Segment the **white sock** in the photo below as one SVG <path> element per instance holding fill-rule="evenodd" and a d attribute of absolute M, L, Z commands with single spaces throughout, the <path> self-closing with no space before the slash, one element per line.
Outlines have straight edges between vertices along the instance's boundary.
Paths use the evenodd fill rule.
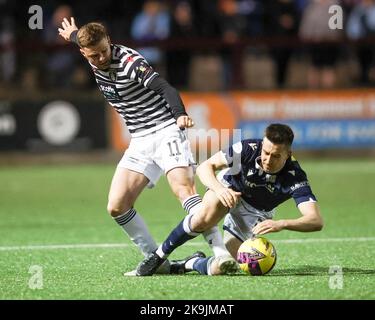
<path fill-rule="evenodd" d="M 134 208 L 132 208 L 120 216 L 114 217 L 114 219 L 123 229 L 127 233 L 131 240 L 140 250 L 145 257 L 152 253 L 157 247 L 156 243 L 152 237 L 142 217 L 138 214 Z"/>
<path fill-rule="evenodd" d="M 229 254 L 224 244 L 222 235 L 219 230 L 217 226 L 216 226 L 202 233 L 204 238 L 209 245 L 213 252 L 215 256 L 227 255 Z M 202 201 L 199 195 L 195 194 L 184 200 L 182 206 L 189 214 L 193 215 L 200 211 Z"/>
<path fill-rule="evenodd" d="M 186 262 L 185 267 L 185 268 L 187 271 L 191 271 L 193 270 L 193 266 L 196 260 L 200 258 L 199 257 L 195 257 L 197 258 L 194 258 Z"/>
<path fill-rule="evenodd" d="M 156 253 L 160 258 L 161 258 L 165 259 L 169 256 L 163 252 L 162 247 L 161 245 L 157 248 Z"/>
<path fill-rule="evenodd" d="M 215 257 L 219 256 L 228 255 L 229 255 L 229 253 L 226 248 L 223 241 L 223 237 L 218 227 L 219 226 L 215 226 L 210 229 L 204 232 L 203 235 L 206 241 L 209 245 L 213 251 Z"/>

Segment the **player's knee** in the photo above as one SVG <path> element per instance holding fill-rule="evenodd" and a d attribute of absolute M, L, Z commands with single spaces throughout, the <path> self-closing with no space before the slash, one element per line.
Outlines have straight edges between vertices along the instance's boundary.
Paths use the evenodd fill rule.
<path fill-rule="evenodd" d="M 113 217 L 115 217 L 119 216 L 123 214 L 127 211 L 132 207 L 131 205 L 121 204 L 109 201 L 107 206 L 107 210 L 109 214 Z"/>
<path fill-rule="evenodd" d="M 315 226 L 315 231 L 321 231 L 323 229 L 324 225 L 323 219 L 321 217 L 320 219 L 316 221 Z"/>
<path fill-rule="evenodd" d="M 203 215 L 198 217 L 193 216 L 191 224 L 192 226 L 193 231 L 198 232 L 203 232 L 207 230 L 208 230 L 214 226 L 215 226 L 215 221 L 211 221 L 213 220 L 208 216 L 204 216 Z"/>
<path fill-rule="evenodd" d="M 196 194 L 194 187 L 195 186 L 185 185 L 181 185 L 174 187 L 173 191 L 177 198 L 182 202 L 192 195 Z"/>
<path fill-rule="evenodd" d="M 110 203 L 108 203 L 107 207 L 107 211 L 112 217 L 116 217 L 120 215 L 121 215 L 121 209 L 117 206 L 115 206 Z"/>

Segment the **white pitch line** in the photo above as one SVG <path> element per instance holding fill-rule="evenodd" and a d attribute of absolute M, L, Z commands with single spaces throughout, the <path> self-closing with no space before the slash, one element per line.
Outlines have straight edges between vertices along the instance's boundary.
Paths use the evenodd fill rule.
<path fill-rule="evenodd" d="M 128 247 L 133 246 L 133 244 L 127 243 L 100 243 L 96 244 L 69 244 L 47 245 L 32 245 L 10 246 L 0 246 L 0 251 L 9 251 L 32 250 L 45 250 L 68 249 L 84 249 L 107 248 L 124 248 Z M 290 239 L 272 240 L 275 244 L 280 243 L 286 244 L 303 243 L 310 243 L 333 242 L 342 242 L 359 241 L 364 242 L 371 241 L 375 241 L 375 237 L 349 237 L 347 238 L 317 238 L 295 239 Z M 201 246 L 207 244 L 204 242 L 188 242 L 183 246 Z"/>

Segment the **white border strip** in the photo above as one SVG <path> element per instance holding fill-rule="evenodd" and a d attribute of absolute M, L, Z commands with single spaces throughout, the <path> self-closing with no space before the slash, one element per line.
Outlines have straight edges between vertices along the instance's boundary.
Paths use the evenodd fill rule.
<path fill-rule="evenodd" d="M 70 249 L 85 249 L 108 248 L 126 248 L 134 245 L 130 243 L 99 243 L 97 244 L 69 244 L 47 245 L 32 245 L 10 246 L 0 246 L 0 251 L 9 251 L 32 250 L 47 250 Z M 375 237 L 350 237 L 346 238 L 317 238 L 295 239 L 290 239 L 272 240 L 275 244 L 279 243 L 290 244 L 306 243 L 337 242 L 344 242 L 359 241 L 364 242 L 371 241 L 375 241 Z M 204 242 L 188 242 L 183 246 L 201 246 L 207 244 Z"/>

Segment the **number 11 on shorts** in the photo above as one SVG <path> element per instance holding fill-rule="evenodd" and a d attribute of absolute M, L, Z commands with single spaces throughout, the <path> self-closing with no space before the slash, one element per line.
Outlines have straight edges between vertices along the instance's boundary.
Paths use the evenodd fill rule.
<path fill-rule="evenodd" d="M 181 153 L 178 146 L 177 140 L 172 140 L 174 141 L 170 142 L 167 143 L 170 151 L 170 155 L 168 156 L 177 156 L 181 155 Z M 174 151 L 173 149 L 175 149 L 175 153 Z"/>

